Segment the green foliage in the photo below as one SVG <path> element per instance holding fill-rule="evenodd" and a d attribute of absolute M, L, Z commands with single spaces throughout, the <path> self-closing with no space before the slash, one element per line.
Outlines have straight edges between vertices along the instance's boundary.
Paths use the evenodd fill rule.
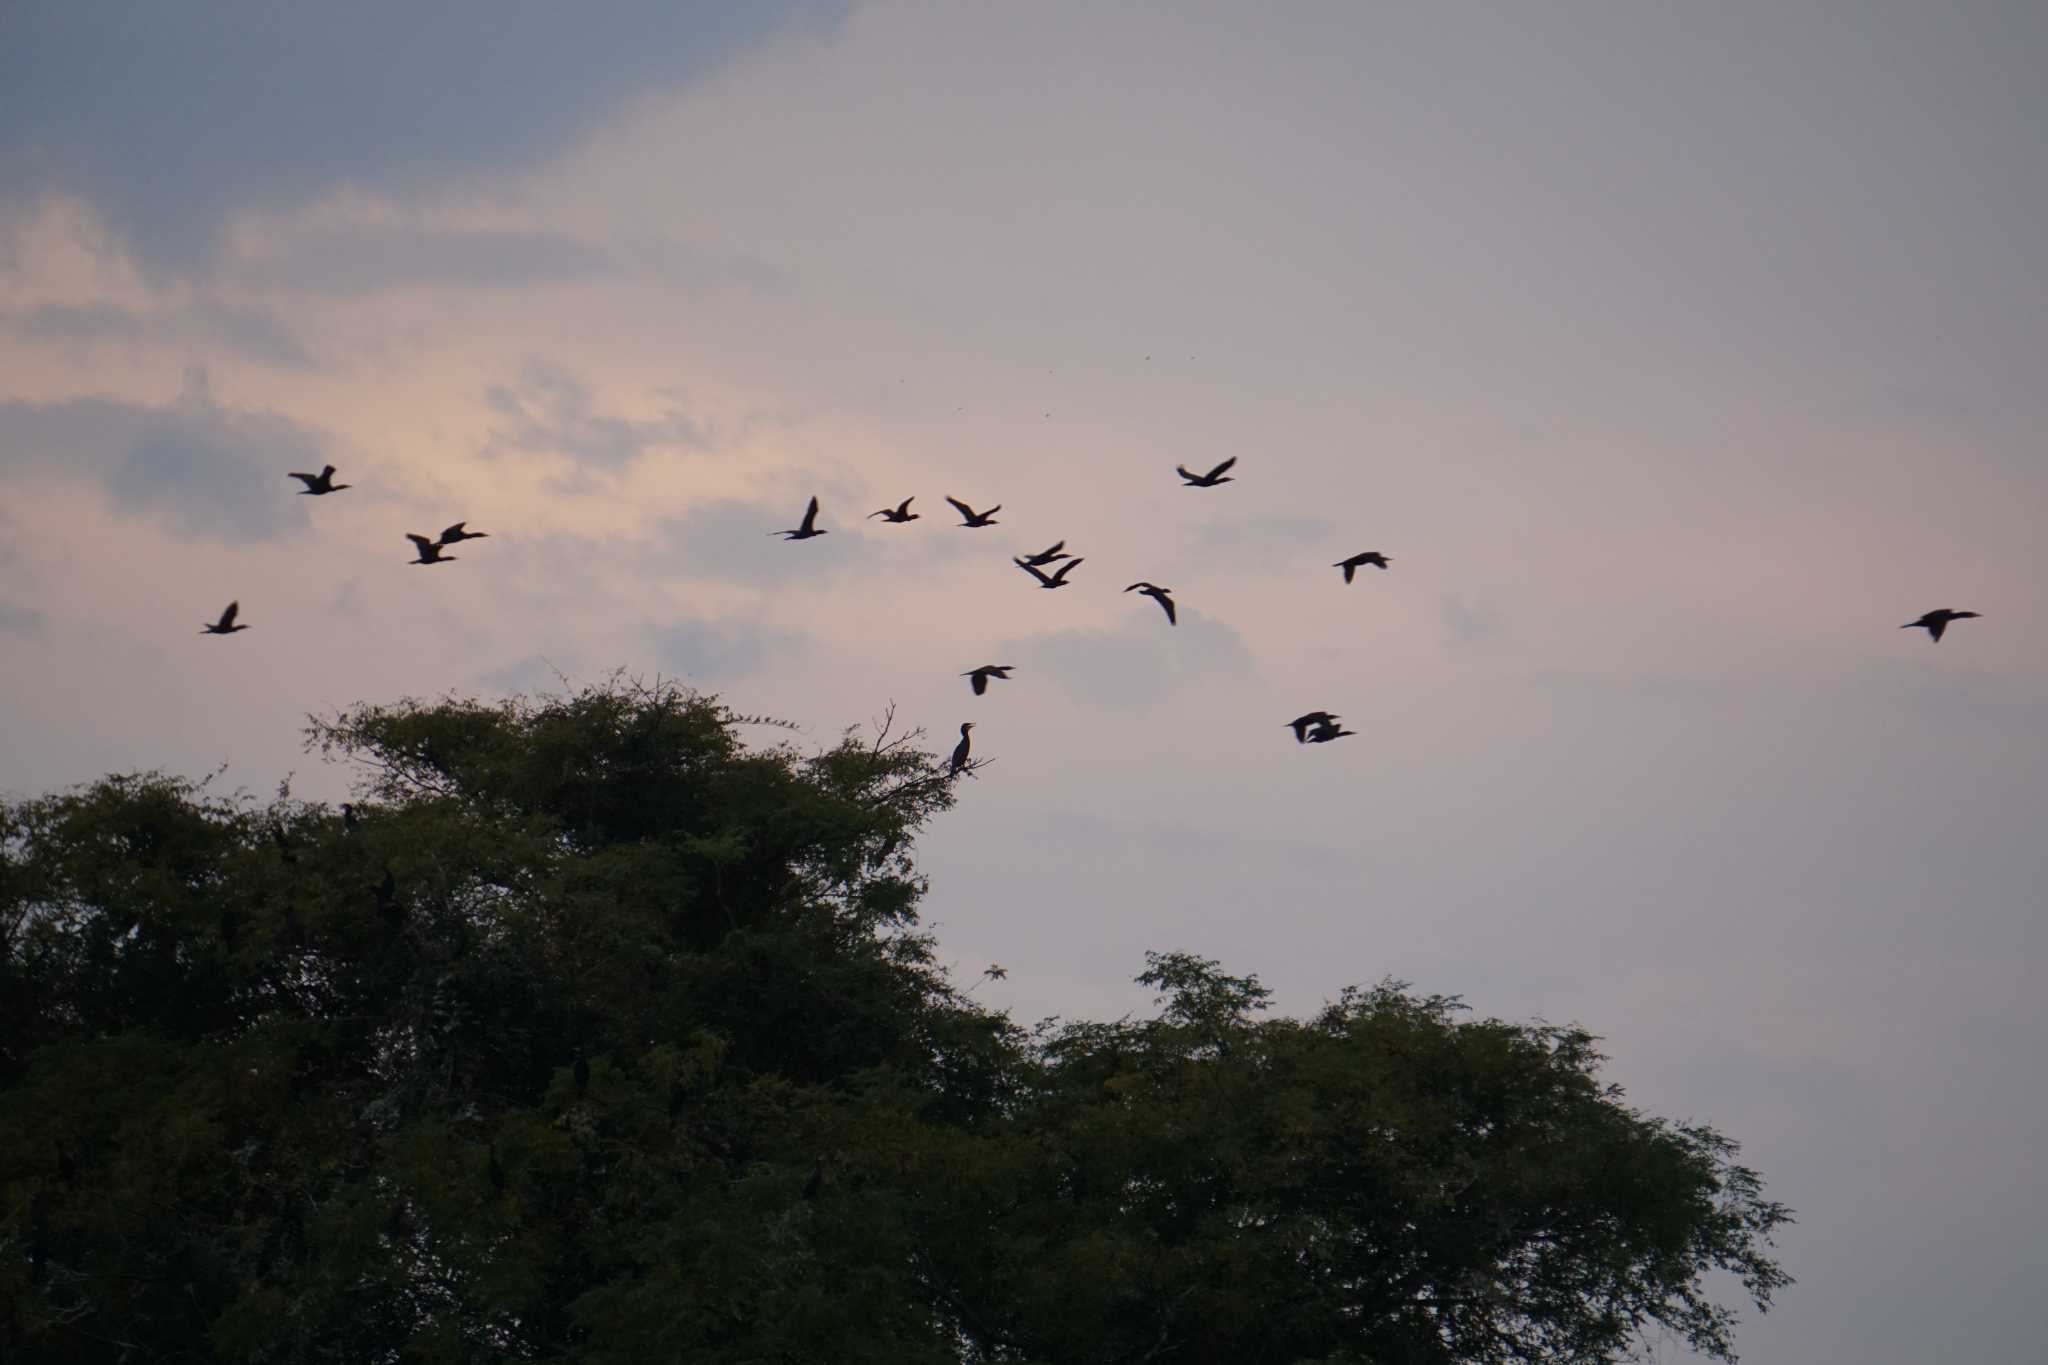
<path fill-rule="evenodd" d="M 709 697 L 615 681 L 563 699 L 365 706 L 311 726 L 308 745 L 360 767 L 357 821 L 281 793 L 268 804 L 149 774 L 0 808 L 0 1357 L 13 1361 L 1079 1362 L 1604 1361 L 1658 1329 L 1727 1356 L 1732 1320 L 1701 1289 L 1707 1271 L 1733 1270 L 1761 1307 L 1787 1280 L 1764 1251 L 1786 1217 L 1718 1133 L 1643 1117 L 1595 1079 L 1600 1059 L 1584 1032 L 1459 1020 L 1457 1004 L 1389 985 L 1347 993 L 1312 1020 L 1259 1019 L 1269 992 L 1198 957 L 1154 954 L 1141 980 L 1161 992 L 1156 1018 L 1018 1028 L 951 987 L 917 928 L 912 838 L 952 797 L 943 761 L 906 736 L 848 737 L 820 754 L 743 746 L 737 717 Z"/>

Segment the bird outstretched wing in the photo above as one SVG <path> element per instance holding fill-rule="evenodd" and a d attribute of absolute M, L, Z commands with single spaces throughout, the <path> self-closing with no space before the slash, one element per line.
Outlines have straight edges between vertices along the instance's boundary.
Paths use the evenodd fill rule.
<path fill-rule="evenodd" d="M 1230 457 L 1211 469 L 1204 477 L 1210 480 L 1214 480 L 1232 468 L 1237 461 L 1238 457 Z"/>
<path fill-rule="evenodd" d="M 815 521 L 819 512 L 819 498 L 814 495 L 809 500 L 806 512 L 799 529 L 807 533 L 815 530 Z"/>
<path fill-rule="evenodd" d="M 1055 580 L 1043 572 L 1038 568 L 1021 558 L 1014 558 L 1013 562 L 1036 579 L 1043 586 L 1051 586 Z M 1061 574 L 1065 573 L 1073 561 L 1061 569 Z"/>

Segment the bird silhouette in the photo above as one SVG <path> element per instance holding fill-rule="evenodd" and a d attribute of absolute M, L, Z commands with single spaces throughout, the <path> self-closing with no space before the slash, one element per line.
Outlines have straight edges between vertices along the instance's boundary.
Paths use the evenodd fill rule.
<path fill-rule="evenodd" d="M 966 528 L 979 528 L 997 524 L 993 513 L 1002 509 L 1000 504 L 991 507 L 984 512 L 976 512 L 966 503 L 947 495 L 944 500 L 957 510 L 963 518 L 961 525 Z"/>
<path fill-rule="evenodd" d="M 915 497 L 905 498 L 896 508 L 884 508 L 870 514 L 868 519 L 879 517 L 892 524 L 898 524 L 921 518 L 921 514 L 908 511 Z"/>
<path fill-rule="evenodd" d="M 1012 666 L 984 665 L 961 675 L 970 679 L 973 692 L 976 696 L 985 695 L 990 677 L 1007 681 Z"/>
<path fill-rule="evenodd" d="M 406 563 L 417 565 L 429 565 L 446 562 L 453 562 L 457 557 L 445 555 L 440 544 L 423 536 L 407 532 L 405 537 L 416 545 L 419 557 Z"/>
<path fill-rule="evenodd" d="M 202 633 L 206 634 L 227 635 L 237 631 L 249 629 L 246 625 L 235 624 L 239 609 L 239 601 L 233 601 L 225 608 L 217 622 L 203 626 Z"/>
<path fill-rule="evenodd" d="M 1923 628 L 1928 631 L 1933 642 L 1940 642 L 1949 623 L 1957 620 L 1980 617 L 1980 613 L 1972 611 L 1957 611 L 1950 609 L 1940 609 L 1926 613 L 1915 621 L 1907 623 L 1900 628 Z"/>
<path fill-rule="evenodd" d="M 816 528 L 815 524 L 819 509 L 819 499 L 814 495 L 809 501 L 806 512 L 798 528 L 769 533 L 792 541 L 810 538 L 829 533 Z"/>
<path fill-rule="evenodd" d="M 352 803 L 343 803 L 340 808 L 343 819 L 344 833 L 354 833 L 360 825 L 360 820 Z"/>
<path fill-rule="evenodd" d="M 1084 558 L 1075 557 L 1064 560 L 1055 574 L 1049 576 L 1037 567 L 1020 558 L 1013 558 L 1013 562 L 1036 579 L 1043 589 L 1056 589 L 1067 585 L 1066 578 L 1067 574 L 1084 562 Z"/>
<path fill-rule="evenodd" d="M 1163 588 L 1148 582 L 1141 581 L 1126 588 L 1124 592 L 1138 591 L 1156 601 L 1165 612 L 1170 625 L 1177 625 L 1177 614 L 1175 605 L 1170 596 L 1171 589 Z"/>
<path fill-rule="evenodd" d="M 1321 726 L 1333 724 L 1338 718 L 1335 714 L 1324 711 L 1313 711 L 1302 715 L 1287 724 L 1293 729 L 1298 744 L 1305 742 L 1307 733 L 1312 726 Z"/>
<path fill-rule="evenodd" d="M 1306 742 L 1316 744 L 1325 743 L 1338 738 L 1354 735 L 1358 732 L 1338 727 L 1334 722 L 1324 722 L 1317 725 L 1309 732 Z"/>
<path fill-rule="evenodd" d="M 1020 562 L 1033 567 L 1042 566 L 1072 556 L 1064 552 L 1064 539 L 1045 550 L 1038 553 L 1022 557 Z"/>
<path fill-rule="evenodd" d="M 1356 569 L 1363 565 L 1372 565 L 1384 570 L 1390 566 L 1387 556 L 1375 551 L 1366 551 L 1350 557 L 1333 565 L 1342 570 L 1345 583 L 1352 584 Z"/>
<path fill-rule="evenodd" d="M 961 724 L 960 730 L 961 738 L 951 755 L 949 773 L 949 778 L 956 777 L 968 764 L 971 747 L 971 737 L 969 733 L 974 726 L 973 721 Z"/>
<path fill-rule="evenodd" d="M 288 476 L 302 481 L 306 486 L 300 491 L 300 495 L 320 496 L 343 490 L 352 486 L 347 484 L 336 484 L 331 481 L 337 469 L 330 464 L 323 467 L 322 471 L 317 475 L 291 471 Z"/>
<path fill-rule="evenodd" d="M 1237 462 L 1237 456 L 1225 460 L 1204 474 L 1198 475 L 1191 472 L 1183 465 L 1176 465 L 1176 471 L 1185 481 L 1184 486 L 1197 487 L 1213 487 L 1225 482 L 1235 481 L 1225 473 Z"/>
<path fill-rule="evenodd" d="M 458 522 L 445 529 L 438 539 L 437 544 L 441 546 L 453 545 L 469 539 L 488 538 L 490 533 L 472 532 L 466 530 L 466 522 Z"/>

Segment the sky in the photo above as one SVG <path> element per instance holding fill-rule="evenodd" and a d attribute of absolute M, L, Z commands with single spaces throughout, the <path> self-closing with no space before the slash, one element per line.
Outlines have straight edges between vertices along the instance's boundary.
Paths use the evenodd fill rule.
<path fill-rule="evenodd" d="M 2038 529 L 2048 509 L 2048 10 L 2032 3 L 1245 4 L 513 3 L 131 6 L 81 0 L 0 11 L 0 787 L 18 796 L 148 767 L 338 801 L 351 778 L 301 751 L 304 717 L 363 701 L 556 689 L 627 668 L 795 721 L 818 748 L 893 707 L 943 749 L 966 719 L 988 764 L 920 845 L 942 957 L 1021 1022 L 1145 1011 L 1144 951 L 1193 950 L 1262 979 L 1293 1014 L 1388 975 L 1504 1018 L 1578 1022 L 1601 1036 L 1633 1104 L 1721 1128 L 1800 1219 L 1778 1242 L 1797 1284 L 1738 1337 L 1749 1362 L 2036 1361 L 2048 1041 L 2048 582 Z M 425 573 L 402 538 L 462 519 L 491 534 Z M 1062 538 L 1088 561 L 1048 594 L 1007 563 Z M 1283 723 L 1311 708 L 1337 711 L 1357 737 L 1297 747 Z M 1941 606 L 1981 611 L 1937 644 L 1899 624 Z M 303 499 L 285 473 L 328 463 L 350 491 Z M 1186 490 L 1171 471 L 1236 457 L 1234 483 Z M 960 529 L 943 496 L 1003 508 L 988 530 Z M 1347 589 L 1331 563 L 1366 548 L 1391 556 Z M 1179 626 L 1122 584 L 1143 578 L 1174 589 Z M 979 699 L 958 674 L 985 662 L 1016 666 Z M 815 493 L 827 537 L 781 542 Z M 900 527 L 862 518 L 913 494 L 923 519 Z M 234 598 L 248 633 L 198 634 Z"/>

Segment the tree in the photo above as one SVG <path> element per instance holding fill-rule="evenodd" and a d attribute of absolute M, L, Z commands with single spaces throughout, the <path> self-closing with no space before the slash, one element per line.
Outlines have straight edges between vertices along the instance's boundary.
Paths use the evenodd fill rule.
<path fill-rule="evenodd" d="M 742 719 L 710 697 L 617 681 L 560 699 L 363 706 L 310 726 L 309 746 L 360 766 L 354 821 L 281 792 L 268 803 L 162 775 L 123 776 L 0 809 L 0 1352 L 11 1360 L 1182 1362 L 1610 1360 L 1658 1324 L 1731 1359 L 1731 1318 L 1701 1288 L 1706 1271 L 1734 1270 L 1761 1308 L 1787 1280 L 1765 1251 L 1786 1214 L 1711 1129 L 1671 1126 L 1624 1107 L 1584 1032 L 1459 1020 L 1456 1001 L 1353 989 L 1311 1021 L 1257 1020 L 1267 992 L 1199 957 L 1153 955 L 1157 1018 L 1019 1028 L 954 989 L 917 926 L 912 838 L 952 797 L 944 762 L 889 726 L 815 754 L 741 744 Z"/>

